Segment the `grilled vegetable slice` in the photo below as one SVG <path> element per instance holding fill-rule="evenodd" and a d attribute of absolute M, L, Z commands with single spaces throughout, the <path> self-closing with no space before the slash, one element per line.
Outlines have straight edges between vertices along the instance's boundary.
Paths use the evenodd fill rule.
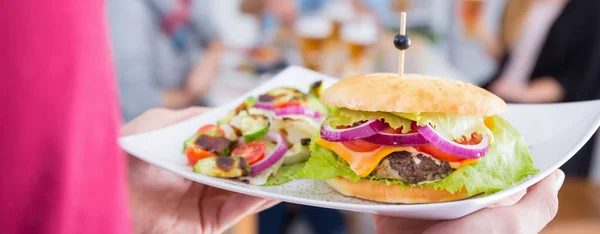
<path fill-rule="evenodd" d="M 244 176 L 248 175 L 250 172 L 250 167 L 246 160 L 242 157 L 230 156 L 214 156 L 212 157 L 206 158 L 198 161 L 194 166 L 193 171 L 197 173 L 210 176 L 230 178 Z"/>
<path fill-rule="evenodd" d="M 282 87 L 280 88 L 276 88 L 270 91 L 263 95 L 260 95 L 258 101 L 263 102 L 269 102 L 275 104 L 285 103 L 288 102 L 301 101 L 305 98 L 306 94 L 294 88 L 286 87 Z"/>
<path fill-rule="evenodd" d="M 318 132 L 320 127 L 318 122 L 313 119 L 309 117 L 301 116 L 290 116 L 277 119 L 273 121 L 273 125 L 272 129 L 284 132 L 284 136 L 289 143 L 294 144 L 300 143 L 302 139 L 306 138 L 310 138 L 317 132 Z"/>
<path fill-rule="evenodd" d="M 204 135 L 195 135 L 192 140 L 188 140 L 185 144 L 184 153 L 188 159 L 189 165 L 195 165 L 197 161 L 205 158 L 210 157 L 217 155 L 228 155 L 232 144 L 232 142 L 222 136 L 220 137 L 216 137 Z M 200 141 L 202 145 L 195 144 L 198 141 Z"/>
<path fill-rule="evenodd" d="M 228 124 L 223 124 L 219 126 L 221 127 L 220 128 L 224 130 L 225 135 L 224 136 L 231 141 L 237 141 L 238 138 L 242 136 L 242 134 L 240 130 Z"/>
<path fill-rule="evenodd" d="M 202 134 L 212 136 L 221 136 L 225 135 L 225 134 L 224 130 L 212 124 L 209 124 L 205 125 L 197 130 L 196 134 Z"/>
<path fill-rule="evenodd" d="M 193 147 L 201 148 L 216 155 L 228 155 L 231 151 L 231 146 L 233 142 L 228 139 L 224 136 L 215 136 L 205 135 L 201 134 L 195 139 Z"/>
<path fill-rule="evenodd" d="M 242 112 L 247 112 L 247 110 L 253 107 L 258 101 L 255 97 L 250 96 L 233 111 L 232 111 L 226 116 L 218 121 L 217 125 L 220 126 L 224 124 L 228 124 L 234 116 L 238 115 Z"/>
<path fill-rule="evenodd" d="M 190 165 L 195 165 L 197 161 L 205 158 L 210 157 L 217 155 L 228 155 L 230 151 L 233 142 L 224 136 L 224 130 L 214 125 L 210 124 L 202 127 L 190 138 L 184 142 L 184 147 L 183 151 L 187 158 Z"/>
<path fill-rule="evenodd" d="M 308 146 L 304 146 L 300 143 L 294 143 L 292 147 L 288 149 L 288 150 L 284 155 L 284 165 L 289 165 L 305 161 L 310 157 L 310 151 Z"/>
<path fill-rule="evenodd" d="M 208 124 L 198 129 L 195 134 L 184 142 L 183 152 L 187 154 L 186 152 L 188 148 L 197 148 L 202 149 L 211 153 L 221 155 L 226 155 L 230 152 L 230 148 L 232 141 L 225 137 L 225 132 L 223 129 L 216 126 L 212 124 Z"/>
<path fill-rule="evenodd" d="M 194 134 L 193 136 L 187 139 L 184 143 L 182 151 L 185 155 L 185 153 L 188 147 L 189 148 L 194 146 L 194 143 L 197 138 L 200 134 Z"/>
<path fill-rule="evenodd" d="M 309 94 L 314 96 L 318 98 L 320 98 L 324 91 L 322 80 L 318 81 L 317 81 L 312 84 L 311 85 L 309 90 Z"/>
<path fill-rule="evenodd" d="M 187 158 L 190 165 L 195 165 L 197 161 L 198 161 L 205 158 L 215 156 L 215 154 L 209 152 L 201 148 L 195 147 L 190 147 L 186 149 L 185 153 Z"/>
<path fill-rule="evenodd" d="M 328 107 L 323 104 L 317 97 L 313 96 L 308 96 L 306 100 L 306 105 L 311 109 L 315 111 L 317 111 L 321 113 L 321 116 L 327 116 L 329 115 L 329 111 Z"/>
<path fill-rule="evenodd" d="M 234 127 L 240 129 L 242 133 L 244 138 L 244 142 L 249 142 L 258 139 L 263 136 L 267 133 L 269 129 L 270 123 L 267 117 L 263 115 L 245 115 L 243 116 L 236 116 L 232 118 L 230 124 Z"/>

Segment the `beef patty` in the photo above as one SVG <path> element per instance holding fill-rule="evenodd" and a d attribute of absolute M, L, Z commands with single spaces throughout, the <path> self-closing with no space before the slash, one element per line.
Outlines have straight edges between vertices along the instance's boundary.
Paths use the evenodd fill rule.
<path fill-rule="evenodd" d="M 447 176 L 455 170 L 450 166 L 448 162 L 441 161 L 433 158 L 431 156 L 415 152 L 416 155 L 408 151 L 400 151 L 392 153 L 383 159 L 373 172 L 372 175 L 380 178 L 397 179 L 407 183 L 414 184 L 425 181 L 433 181 L 442 179 Z"/>

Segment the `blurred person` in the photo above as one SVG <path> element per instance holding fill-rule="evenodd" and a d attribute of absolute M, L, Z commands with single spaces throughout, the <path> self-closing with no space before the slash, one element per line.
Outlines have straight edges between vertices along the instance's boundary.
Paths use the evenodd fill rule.
<path fill-rule="evenodd" d="M 93 234 L 164 233 L 221 233 L 245 216 L 269 207 L 278 202 L 222 190 L 193 182 L 124 154 L 118 146 L 117 137 L 156 129 L 201 114 L 202 109 L 189 109 L 181 111 L 153 110 L 132 121 L 120 130 L 121 120 L 118 104 L 117 89 L 109 48 L 104 1 L 98 0 L 81 1 L 77 0 L 48 1 L 32 0 L 28 1 L 1 1 L 0 6 L 0 21 L 13 23 L 0 25 L 4 35 L 0 40 L 0 75 L 0 122 L 5 133 L 0 136 L 0 170 L 5 174 L 0 177 L 0 229 L 2 233 L 21 234 L 87 233 Z"/>
<path fill-rule="evenodd" d="M 127 121 L 149 109 L 159 107 L 180 108 L 199 103 L 202 96 L 206 93 L 217 73 L 222 51 L 222 46 L 216 39 L 214 30 L 209 19 L 209 10 L 200 1 L 180 0 L 108 0 L 108 15 L 116 67 L 120 90 L 121 102 L 124 116 Z"/>
<path fill-rule="evenodd" d="M 154 130 L 199 115 L 205 110 L 194 108 L 178 111 L 154 109 L 135 119 L 119 130 L 120 118 L 115 78 L 110 55 L 102 0 L 79 1 L 75 0 L 62 0 L 60 5 L 55 2 L 33 0 L 4 2 L 0 3 L 0 20 L 15 23 L 1 25 L 6 35 L 0 39 L 0 74 L 9 79 L 0 79 L 0 121 L 6 134 L 0 135 L 0 170 L 7 175 L 0 178 L 0 229 L 5 233 L 86 233 L 90 234 L 101 233 L 121 234 L 134 233 L 221 233 L 245 216 L 272 206 L 278 202 L 222 190 L 190 181 L 125 154 L 118 148 L 117 137 Z M 544 211 L 555 206 L 515 206 L 525 208 L 526 213 Z M 487 213 L 496 217 L 512 214 L 495 208 Z M 552 196 L 533 188 L 529 196 Z M 378 226 L 388 230 L 396 227 L 389 224 Z M 543 182 L 534 188 L 545 187 Z"/>
<path fill-rule="evenodd" d="M 474 36 L 481 41 L 489 55 L 499 61 L 499 68 L 485 87 L 508 102 L 525 103 L 542 103 L 567 102 L 600 99 L 600 17 L 597 13 L 600 8 L 600 1 L 582 0 L 509 0 L 506 5 L 503 17 L 499 37 L 492 34 L 489 27 L 480 23 Z M 562 168 L 567 175 L 584 176 L 589 175 L 589 167 L 593 153 L 594 137 Z"/>

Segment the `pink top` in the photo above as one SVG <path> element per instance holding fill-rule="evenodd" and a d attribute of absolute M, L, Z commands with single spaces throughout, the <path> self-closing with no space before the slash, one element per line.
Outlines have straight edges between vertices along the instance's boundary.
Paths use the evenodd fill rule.
<path fill-rule="evenodd" d="M 0 233 L 103 233 L 119 234 L 131 232 L 126 195 L 125 156 L 117 145 L 118 129 L 120 117 L 117 107 L 116 86 L 108 43 L 103 0 L 30 0 L 26 1 L 0 1 L 0 174 Z"/>

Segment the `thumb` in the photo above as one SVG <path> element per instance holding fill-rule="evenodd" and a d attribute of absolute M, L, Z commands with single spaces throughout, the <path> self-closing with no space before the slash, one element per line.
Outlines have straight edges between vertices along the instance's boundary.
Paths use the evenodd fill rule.
<path fill-rule="evenodd" d="M 558 192 L 564 181 L 565 175 L 561 170 L 557 170 L 552 174 L 530 188 L 525 196 L 515 206 L 506 208 L 514 208 L 512 211 L 516 217 L 523 216 L 523 214 L 527 214 L 526 223 L 521 223 L 520 227 L 529 227 L 532 234 L 533 233 L 537 233 L 551 221 L 556 215 L 558 211 Z"/>
<path fill-rule="evenodd" d="M 564 180 L 565 176 L 562 171 L 558 170 L 547 177 L 530 188 L 522 199 L 513 206 L 506 206 L 489 209 L 484 209 L 473 214 L 464 217 L 457 220 L 441 222 L 433 227 L 426 233 L 538 233 L 553 219 L 557 212 L 558 208 L 558 201 L 557 194 Z"/>
<path fill-rule="evenodd" d="M 209 108 L 203 107 L 190 107 L 185 109 L 176 111 L 162 108 L 157 108 L 148 110 L 125 125 L 121 130 L 121 136 L 124 136 L 146 132 L 159 129 L 182 121 L 186 120 L 190 118 L 201 114 L 209 110 Z"/>

